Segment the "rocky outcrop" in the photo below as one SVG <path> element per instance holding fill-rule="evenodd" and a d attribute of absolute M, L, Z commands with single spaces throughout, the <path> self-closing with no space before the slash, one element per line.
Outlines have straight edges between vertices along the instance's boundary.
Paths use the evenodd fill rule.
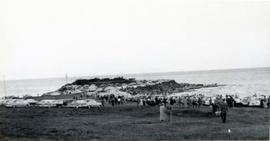
<path fill-rule="evenodd" d="M 98 86 L 102 85 L 103 84 L 107 85 L 109 84 L 114 85 L 129 84 L 137 81 L 134 80 L 136 79 L 125 79 L 122 77 L 118 77 L 114 78 L 111 78 L 113 79 L 107 78 L 101 79 L 97 78 L 91 79 L 81 79 L 77 80 L 71 84 L 76 85 L 81 85 L 81 86 L 85 85 L 89 85 L 94 84 Z"/>
<path fill-rule="evenodd" d="M 113 79 L 108 78 L 98 79 L 100 78 L 88 79 L 81 79 L 77 80 L 72 83 L 65 85 L 58 90 L 64 94 L 71 94 L 77 91 L 86 92 L 90 92 L 92 91 L 88 88 L 95 86 L 96 92 L 95 90 L 96 93 L 103 92 L 106 87 L 113 87 L 119 90 L 119 91 L 126 92 L 132 95 L 142 94 L 145 95 L 165 95 L 173 93 L 177 93 L 187 91 L 191 89 L 197 89 L 207 87 L 215 87 L 219 85 L 215 84 L 211 85 L 196 84 L 182 83 L 178 83 L 174 80 L 136 80 L 132 78 L 128 79 L 126 79 L 122 77 L 118 77 L 116 78 L 111 78 Z"/>
<path fill-rule="evenodd" d="M 141 94 L 153 95 L 160 94 L 177 93 L 182 92 L 186 90 L 193 89 L 201 88 L 205 86 L 202 84 L 198 84 L 180 83 L 180 84 L 173 80 L 169 80 L 167 81 L 166 81 L 152 85 L 141 86 L 135 87 L 128 87 L 122 91 L 126 91 L 132 94 L 132 95 Z"/>

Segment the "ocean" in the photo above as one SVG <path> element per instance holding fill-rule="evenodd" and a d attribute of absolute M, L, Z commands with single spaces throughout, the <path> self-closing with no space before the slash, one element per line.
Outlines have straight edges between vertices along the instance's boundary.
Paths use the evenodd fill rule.
<path fill-rule="evenodd" d="M 256 68 L 252 69 L 243 69 L 223 70 L 201 71 L 180 72 L 158 73 L 136 74 L 113 75 L 107 76 L 97 76 L 85 77 L 87 76 L 79 77 L 71 77 L 67 80 L 64 78 L 33 79 L 21 80 L 7 80 L 5 88 L 3 81 L 0 81 L 0 97 L 7 96 L 19 96 L 30 95 L 35 96 L 40 95 L 47 92 L 56 90 L 66 83 L 66 82 L 70 83 L 77 79 L 82 78 L 106 77 L 110 77 L 123 76 L 127 78 L 145 79 L 149 79 L 153 80 L 158 79 L 172 79 L 180 83 L 189 83 L 212 84 L 216 83 L 219 84 L 224 84 L 225 86 L 218 87 L 212 88 L 206 88 L 195 90 L 196 93 L 200 93 L 209 95 L 222 94 L 236 94 L 242 97 L 253 95 L 255 94 L 260 95 L 270 95 L 270 68 Z"/>

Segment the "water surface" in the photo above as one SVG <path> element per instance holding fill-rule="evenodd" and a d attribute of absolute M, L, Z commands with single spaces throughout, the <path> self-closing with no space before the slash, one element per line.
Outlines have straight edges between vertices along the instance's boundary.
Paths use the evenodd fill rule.
<path fill-rule="evenodd" d="M 192 83 L 211 84 L 215 83 L 220 84 L 227 84 L 223 87 L 213 88 L 209 88 L 197 90 L 196 92 L 206 94 L 237 94 L 241 96 L 246 96 L 255 94 L 260 95 L 270 95 L 270 68 L 257 68 L 255 69 L 249 69 L 227 70 L 204 71 L 184 72 L 179 72 L 159 73 L 137 74 L 127 74 L 122 76 L 127 77 L 132 77 L 138 79 L 173 79 L 180 83 Z M 18 80 L 12 80 L 6 81 L 6 88 L 8 96 L 12 95 L 16 96 L 31 95 L 40 95 L 43 93 L 55 90 L 59 88 L 66 83 L 66 78 L 50 78 L 48 79 L 40 79 Z M 5 95 L 3 82 L 1 80 L 0 85 L 0 96 L 2 97 Z M 68 79 L 69 83 L 79 78 L 94 78 L 94 76 L 90 77 L 73 77 Z M 107 76 L 101 76 L 104 77 L 109 77 Z M 114 76 L 108 76 L 111 77 L 116 77 Z"/>

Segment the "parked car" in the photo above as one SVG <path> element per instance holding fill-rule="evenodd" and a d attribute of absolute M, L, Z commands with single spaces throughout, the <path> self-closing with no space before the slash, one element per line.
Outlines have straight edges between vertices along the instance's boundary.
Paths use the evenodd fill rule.
<path fill-rule="evenodd" d="M 5 103 L 4 104 L 5 107 L 25 107 L 29 106 L 29 102 L 23 99 L 6 99 Z"/>
<path fill-rule="evenodd" d="M 0 99 L 0 106 L 4 105 L 6 101 L 5 99 Z"/>
<path fill-rule="evenodd" d="M 62 101 L 64 100 L 42 100 L 38 102 L 37 105 L 41 107 L 57 107 L 62 106 L 64 102 Z"/>
<path fill-rule="evenodd" d="M 242 99 L 238 98 L 236 98 L 234 99 L 235 103 L 236 108 L 237 107 L 242 106 L 242 101 L 241 103 Z"/>
<path fill-rule="evenodd" d="M 25 101 L 29 103 L 29 106 L 35 105 L 39 102 L 33 99 L 26 99 Z"/>
<path fill-rule="evenodd" d="M 261 106 L 261 100 L 257 98 L 252 98 L 251 100 L 250 98 L 249 106 Z"/>
<path fill-rule="evenodd" d="M 91 99 L 86 99 L 84 100 L 75 100 L 70 103 L 68 103 L 66 107 L 71 107 L 80 108 L 84 107 L 84 108 L 99 107 L 102 105 L 101 103 L 96 101 L 97 100 Z"/>
<path fill-rule="evenodd" d="M 248 97 L 244 97 L 246 98 L 241 99 L 241 104 L 244 106 L 248 106 L 250 101 L 250 98 Z"/>

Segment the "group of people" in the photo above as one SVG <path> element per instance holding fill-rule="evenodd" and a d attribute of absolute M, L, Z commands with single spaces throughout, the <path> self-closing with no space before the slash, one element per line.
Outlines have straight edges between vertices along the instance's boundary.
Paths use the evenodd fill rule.
<path fill-rule="evenodd" d="M 181 108 L 188 108 L 197 109 L 201 107 L 206 102 L 204 98 L 203 100 L 203 95 L 196 95 L 192 96 L 174 97 L 167 98 L 165 97 L 155 97 L 153 98 L 149 97 L 145 98 L 141 98 L 137 100 L 137 105 L 140 106 L 145 106 L 149 105 L 150 106 L 161 105 L 166 107 L 166 105 L 169 107 L 175 105 L 175 104 L 179 106 Z M 235 106 L 235 101 L 233 97 L 229 95 L 226 96 L 226 98 L 222 98 L 222 95 L 218 95 L 218 96 L 214 98 L 210 98 L 209 102 L 209 106 L 213 109 L 212 110 L 213 115 L 222 117 L 221 118 L 223 123 L 226 123 L 226 119 L 228 108 L 231 108 Z"/>
<path fill-rule="evenodd" d="M 179 105 L 179 107 L 183 108 L 187 108 L 191 107 L 194 108 L 198 108 L 202 106 L 204 102 L 203 101 L 203 97 L 201 96 L 194 96 L 176 97 L 168 97 L 170 98 L 165 97 L 161 97 L 155 96 L 157 97 L 153 97 L 139 98 L 137 100 L 137 105 L 140 106 L 153 106 L 162 104 L 166 105 L 168 104 L 172 106 L 173 105 Z"/>
<path fill-rule="evenodd" d="M 178 98 L 177 102 L 180 107 L 183 108 L 188 108 L 190 107 L 195 108 L 199 108 L 204 104 L 203 99 L 204 98 L 200 95 L 198 96 L 190 96 L 182 97 Z"/>
<path fill-rule="evenodd" d="M 122 96 L 116 96 L 112 94 L 110 95 L 100 96 L 98 97 L 101 101 L 102 106 L 104 107 L 106 102 L 112 105 L 113 107 L 117 105 L 124 104 L 125 102 L 125 98 Z"/>
<path fill-rule="evenodd" d="M 151 96 L 143 98 L 139 98 L 135 101 L 137 101 L 137 106 L 153 106 L 160 105 L 162 103 L 166 104 L 169 103 L 173 103 L 173 101 L 169 101 L 167 98 L 163 97 L 149 97 Z"/>
<path fill-rule="evenodd" d="M 212 114 L 218 116 L 220 116 L 222 120 L 223 124 L 224 123 L 226 122 L 226 118 L 228 109 L 228 107 L 232 108 L 234 105 L 235 101 L 232 96 L 226 95 L 226 99 L 222 98 L 222 95 L 218 95 L 215 99 L 214 101 L 211 97 L 209 101 L 211 108 L 212 106 Z"/>
<path fill-rule="evenodd" d="M 269 95 L 267 99 L 265 95 L 263 99 L 261 99 L 260 104 L 260 106 L 264 108 L 268 108 L 269 110 L 270 106 L 270 97 Z"/>
<path fill-rule="evenodd" d="M 112 105 L 113 106 L 123 104 L 127 101 L 136 101 L 138 107 L 147 106 L 152 106 L 161 105 L 170 107 L 171 106 L 177 105 L 181 108 L 188 108 L 197 109 L 201 107 L 203 105 L 208 105 L 211 107 L 212 111 L 212 115 L 221 117 L 223 123 L 226 123 L 226 118 L 228 109 L 237 106 L 237 104 L 234 96 L 230 95 L 226 95 L 224 98 L 222 95 L 217 95 L 216 97 L 212 97 L 207 100 L 206 100 L 204 96 L 200 94 L 198 95 L 189 96 L 175 97 L 170 97 L 152 96 L 142 97 L 134 99 L 126 99 L 122 96 L 116 96 L 112 94 L 100 97 L 103 107 L 106 102 Z M 267 105 L 268 109 L 270 106 L 270 96 L 267 98 L 261 100 L 263 106 Z"/>

